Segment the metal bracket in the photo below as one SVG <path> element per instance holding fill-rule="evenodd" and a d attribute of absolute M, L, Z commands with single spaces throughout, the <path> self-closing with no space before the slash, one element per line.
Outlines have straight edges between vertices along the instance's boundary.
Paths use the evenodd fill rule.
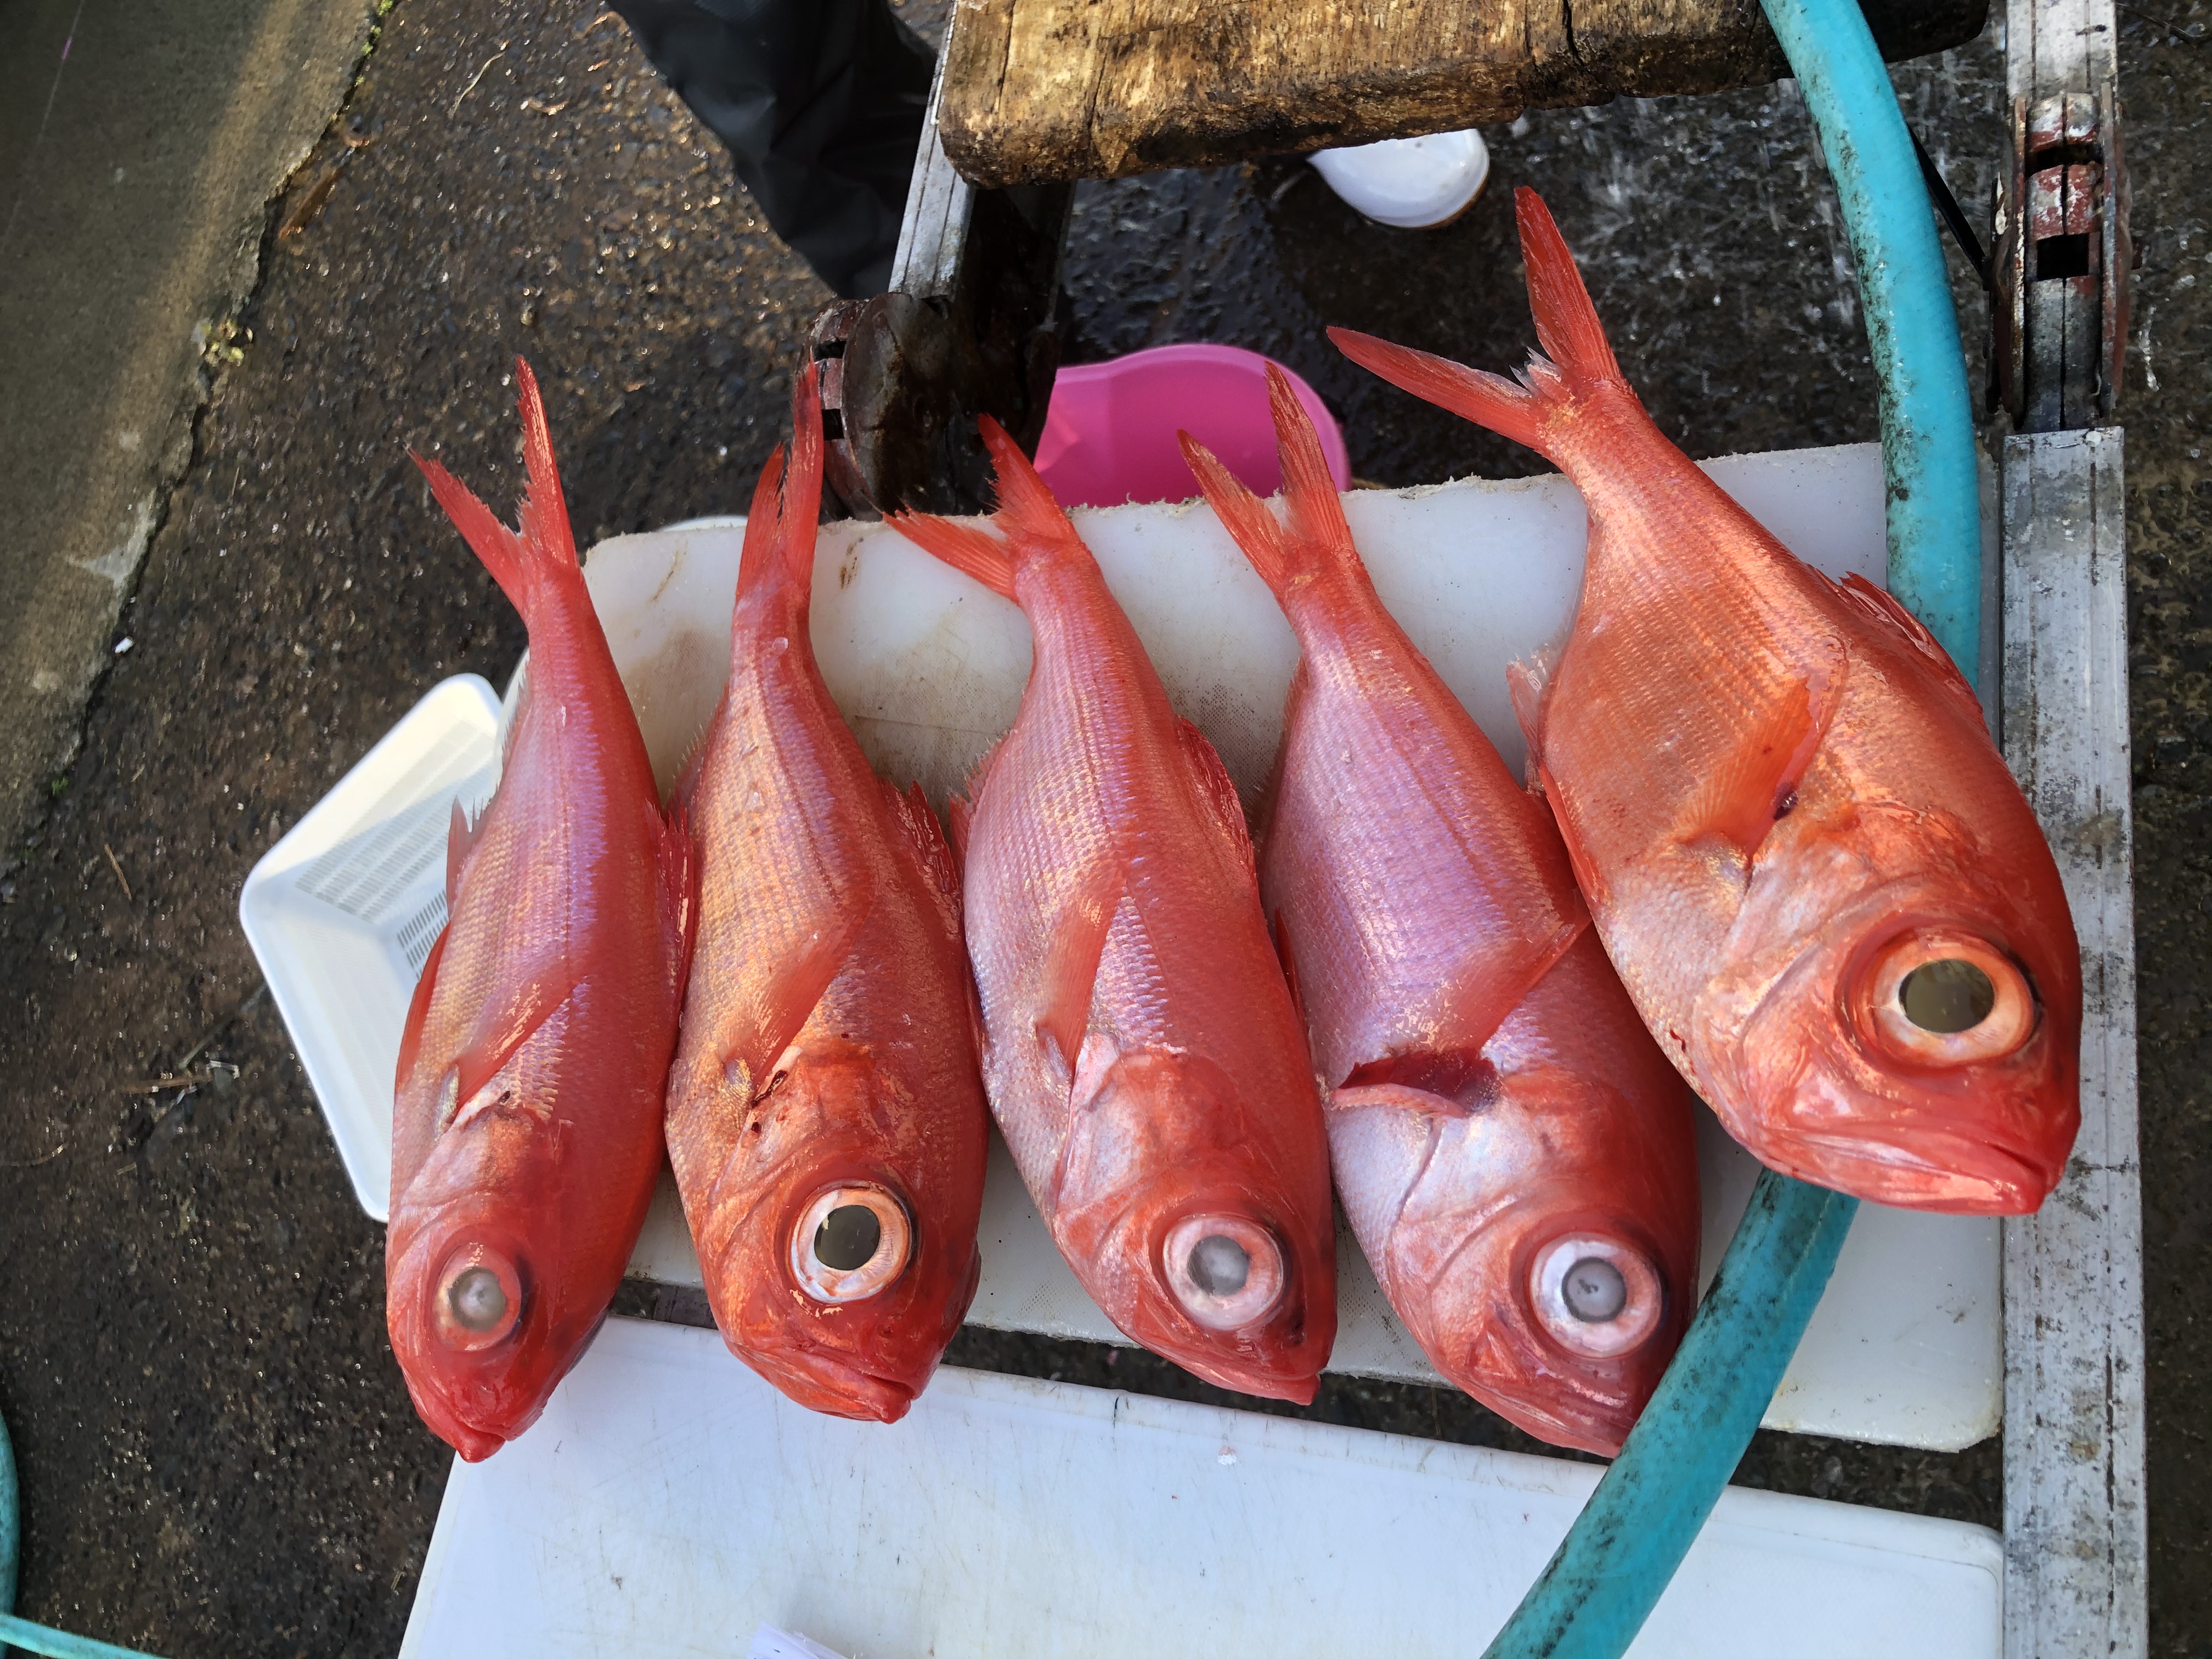
<path fill-rule="evenodd" d="M 930 100 L 889 293 L 867 301 L 839 302 L 818 315 L 809 335 L 812 356 L 821 369 L 829 483 L 850 513 L 866 518 L 897 506 L 968 513 L 988 507 L 991 469 L 972 417 L 988 413 L 1031 453 L 1041 434 L 1060 356 L 1054 313 L 1073 185 L 1059 184 L 979 191 L 953 171 L 939 137 L 937 118 L 956 7 Z"/>
<path fill-rule="evenodd" d="M 2012 27 L 2030 35 L 2031 51 L 2012 53 L 2011 170 L 2000 186 L 1995 219 L 1994 397 L 2021 431 L 2077 430 L 2111 418 L 2118 401 L 2127 332 L 2127 273 L 2132 260 L 2109 26 L 2111 9 L 2065 0 L 2014 0 Z"/>

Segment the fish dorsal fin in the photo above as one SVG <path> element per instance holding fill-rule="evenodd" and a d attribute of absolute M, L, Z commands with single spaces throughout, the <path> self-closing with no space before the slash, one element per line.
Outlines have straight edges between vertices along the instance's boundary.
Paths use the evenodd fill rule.
<path fill-rule="evenodd" d="M 1300 1030 L 1308 1029 L 1308 1021 L 1297 965 L 1294 948 L 1285 912 L 1278 907 L 1271 915 L 1270 933 L 1294 1006 L 1297 1012 Z"/>
<path fill-rule="evenodd" d="M 676 1006 L 681 1007 L 695 943 L 698 916 L 697 866 L 687 805 L 679 805 L 664 817 L 648 804 L 657 846 L 657 867 L 661 918 Z"/>
<path fill-rule="evenodd" d="M 468 860 L 480 837 L 484 815 L 481 814 L 472 825 L 461 802 L 456 798 L 452 805 L 447 847 L 445 892 L 448 918 L 457 908 L 459 887 Z"/>
<path fill-rule="evenodd" d="M 1895 629 L 1926 662 L 1947 691 L 1963 700 L 1978 721 L 1986 719 L 1979 697 L 1954 659 L 1926 626 L 1891 593 L 1854 572 L 1837 584 L 1842 592 L 1875 620 Z"/>
<path fill-rule="evenodd" d="M 955 794 L 948 797 L 946 814 L 951 848 L 960 868 L 964 870 L 970 829 L 974 814 L 972 799 L 969 795 Z"/>
<path fill-rule="evenodd" d="M 403 1092 L 416 1060 L 429 1006 L 435 994 L 435 987 L 449 931 L 442 928 L 427 956 L 406 1014 L 395 1073 L 395 1093 Z"/>
<path fill-rule="evenodd" d="M 1193 778 L 1198 798 L 1219 828 L 1237 860 L 1249 875 L 1255 872 L 1254 846 L 1237 791 L 1213 747 L 1192 722 L 1177 718 L 1177 729 L 1182 751 Z"/>
<path fill-rule="evenodd" d="M 941 900 L 956 930 L 958 923 L 961 887 L 959 869 L 937 817 L 917 781 L 903 793 L 885 781 L 882 785 L 893 823 L 918 862 L 935 896 Z"/>
<path fill-rule="evenodd" d="M 1543 720 L 1553 665 L 1553 653 L 1547 649 L 1507 665 L 1505 672 L 1510 698 L 1526 744 L 1525 781 L 1533 793 L 1541 793 L 1542 742 Z"/>
<path fill-rule="evenodd" d="M 1705 775 L 1684 806 L 1676 836 L 1683 842 L 1717 835 L 1739 848 L 1747 857 L 1754 855 L 1776 822 L 1794 806 L 1794 792 L 1821 739 L 1833 699 L 1825 678 L 1799 678 L 1790 680 L 1726 755 Z"/>

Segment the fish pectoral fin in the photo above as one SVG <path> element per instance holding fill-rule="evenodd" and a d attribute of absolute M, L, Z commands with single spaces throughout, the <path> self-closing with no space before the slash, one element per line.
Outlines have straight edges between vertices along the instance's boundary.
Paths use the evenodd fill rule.
<path fill-rule="evenodd" d="M 720 1054 L 725 1078 L 743 1077 L 756 1085 L 772 1075 L 772 1062 L 788 1050 L 852 956 L 874 897 L 872 890 L 840 907 L 836 915 L 805 938 L 783 939 L 763 959 L 777 961 L 781 969 L 739 1006 Z"/>
<path fill-rule="evenodd" d="M 1401 1083 L 1387 1082 L 1346 1085 L 1329 1091 L 1324 1102 L 1325 1110 L 1334 1113 L 1380 1108 L 1418 1113 L 1426 1117 L 1451 1120 L 1464 1119 L 1474 1115 L 1470 1108 L 1452 1098 Z"/>
<path fill-rule="evenodd" d="M 453 1062 L 458 1074 L 458 1101 L 471 1103 L 487 1083 L 498 1077 L 523 1046 L 544 1025 L 574 994 L 578 982 L 574 979 L 538 977 L 528 981 L 506 1006 L 501 1017 L 488 1024 L 480 1018 L 475 1036 Z"/>
<path fill-rule="evenodd" d="M 1079 898 L 1057 920 L 1046 957 L 1043 1005 L 1036 1021 L 1036 1037 L 1050 1060 L 1072 1085 L 1087 1033 L 1097 975 L 1121 896 L 1118 881 L 1114 886 Z"/>
<path fill-rule="evenodd" d="M 1822 739 L 1833 699 L 1825 679 L 1794 679 L 1754 720 L 1735 747 L 1709 771 L 1685 805 L 1674 838 L 1683 844 L 1717 836 L 1740 849 L 1747 859 L 1753 858 L 1775 823 L 1795 806 L 1795 789 Z"/>
<path fill-rule="evenodd" d="M 1216 750 L 1192 722 L 1178 718 L 1177 727 L 1182 750 L 1201 803 L 1218 826 L 1233 854 L 1249 875 L 1255 871 L 1255 854 L 1249 827 L 1237 789 Z"/>

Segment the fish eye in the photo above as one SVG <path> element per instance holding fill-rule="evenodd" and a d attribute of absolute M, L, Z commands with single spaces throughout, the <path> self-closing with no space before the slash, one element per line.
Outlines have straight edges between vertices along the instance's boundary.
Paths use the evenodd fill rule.
<path fill-rule="evenodd" d="M 1954 1035 L 1970 1030 L 1982 1023 L 1994 1009 L 1996 992 L 1987 973 L 1972 962 L 1953 957 L 1924 963 L 1905 975 L 1899 985 L 1898 1001 L 1910 1021 L 1923 1030 L 1939 1035 Z"/>
<path fill-rule="evenodd" d="M 791 1233 L 791 1266 L 800 1288 L 814 1300 L 832 1304 L 860 1300 L 880 1292 L 899 1279 L 912 1257 L 912 1228 L 905 1208 L 886 1188 L 871 1184 L 835 1187 L 818 1194 L 803 1210 Z"/>
<path fill-rule="evenodd" d="M 1896 1057 L 1924 1065 L 1947 1066 L 2003 1058 L 2023 1046 L 2036 1029 L 2037 1013 L 2033 993 L 2024 974 L 2007 956 L 1984 939 L 1950 930 L 1923 929 L 1905 935 L 1882 948 L 1862 983 L 1860 1023 L 1869 1036 Z"/>
<path fill-rule="evenodd" d="M 471 1332 L 481 1334 L 496 1327 L 504 1319 L 509 1302 L 495 1273 L 485 1267 L 471 1267 L 455 1277 L 447 1288 L 447 1302 L 457 1322 Z"/>
<path fill-rule="evenodd" d="M 1183 1312 L 1197 1324 L 1212 1330 L 1234 1330 L 1256 1322 L 1275 1311 L 1288 1277 L 1283 1251 L 1270 1230 L 1247 1217 L 1212 1214 L 1187 1217 L 1170 1230 L 1163 1247 L 1163 1266 L 1169 1291 Z"/>
<path fill-rule="evenodd" d="M 1640 1347 L 1658 1328 L 1665 1299 L 1659 1273 L 1647 1254 L 1608 1236 L 1582 1234 L 1557 1239 L 1540 1251 L 1530 1270 L 1528 1287 L 1538 1324 L 1548 1337 L 1571 1352 L 1597 1358 L 1618 1358 Z"/>
<path fill-rule="evenodd" d="M 491 1346 L 511 1334 L 519 1326 L 524 1296 L 518 1271 L 502 1254 L 471 1242 L 452 1250 L 436 1279 L 434 1322 L 441 1340 L 448 1346 L 463 1352 Z"/>

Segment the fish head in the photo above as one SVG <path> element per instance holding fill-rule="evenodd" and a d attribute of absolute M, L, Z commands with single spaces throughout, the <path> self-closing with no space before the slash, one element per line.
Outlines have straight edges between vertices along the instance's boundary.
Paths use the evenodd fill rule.
<path fill-rule="evenodd" d="M 526 1108 L 495 1103 L 443 1133 L 393 1210 L 387 1249 L 387 1328 L 411 1395 L 422 1419 L 468 1462 L 480 1462 L 534 1424 L 556 1386 L 580 1355 L 604 1317 L 606 1298 L 577 1285 L 565 1261 L 547 1255 L 565 1245 L 557 1224 L 575 1182 L 562 1155 L 560 1127 Z"/>
<path fill-rule="evenodd" d="M 1885 1205 L 1963 1213 L 2032 1212 L 2059 1182 L 2078 1127 L 2079 954 L 2063 889 L 2039 841 L 2031 858 L 1992 859 L 1948 815 L 1869 807 L 1761 855 L 1722 970 L 1693 1009 L 1692 1055 L 1706 1092 L 1729 1127 L 1765 1162 L 1794 1175 Z"/>
<path fill-rule="evenodd" d="M 1347 1216 L 1394 1306 L 1441 1373 L 1504 1416 L 1549 1443 L 1616 1454 L 1673 1356 L 1694 1303 L 1696 1252 L 1695 1176 L 1686 1093 L 1675 1084 L 1676 1114 L 1595 1110 L 1577 1096 L 1609 1085 L 1561 1068 L 1544 1068 L 1456 1098 L 1398 1083 L 1340 1091 L 1329 1115 L 1332 1154 Z M 1631 1144 L 1607 1143 L 1626 1126 Z"/>
<path fill-rule="evenodd" d="M 1055 1237 L 1102 1308 L 1134 1340 L 1218 1385 L 1266 1396 L 1310 1401 L 1334 1335 L 1333 1238 L 1300 1218 L 1329 1214 L 1325 1194 L 1302 1194 L 1292 1172 L 1277 1166 L 1256 1106 L 1218 1062 L 1188 1050 L 1152 1047 L 1124 1052 L 1094 1036 L 1079 1065 L 1072 1127 L 1056 1181 Z"/>
<path fill-rule="evenodd" d="M 884 1151 L 902 1144 L 902 1128 L 921 1117 L 898 1077 L 857 1047 L 831 1043 L 786 1053 L 748 1121 L 745 1139 L 693 1217 L 704 1275 L 720 1326 L 734 1352 L 799 1404 L 835 1415 L 890 1423 L 904 1416 L 927 1382 L 974 1296 L 981 1261 L 975 1239 L 938 1227 Z"/>

